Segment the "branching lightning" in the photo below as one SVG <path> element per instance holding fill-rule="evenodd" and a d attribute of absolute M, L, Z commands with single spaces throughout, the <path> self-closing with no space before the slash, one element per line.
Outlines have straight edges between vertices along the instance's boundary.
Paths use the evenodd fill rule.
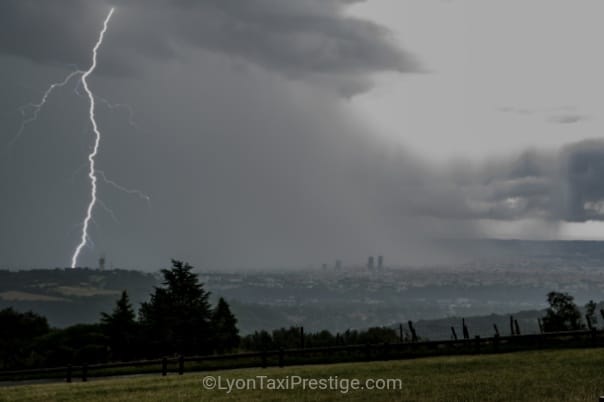
<path fill-rule="evenodd" d="M 117 217 L 117 216 L 113 210 L 99 198 L 97 198 L 97 202 L 99 206 L 101 206 L 114 221 L 119 224 L 120 223 L 118 218 Z"/>
<path fill-rule="evenodd" d="M 38 103 L 31 103 L 21 106 L 19 109 L 24 118 L 28 109 L 32 110 L 30 117 L 26 118 L 22 121 L 19 129 L 13 139 L 9 142 L 8 147 L 11 147 L 21 136 L 29 124 L 37 120 L 39 112 L 43 108 L 51 94 L 55 89 L 63 87 L 69 83 L 72 78 L 78 75 L 84 74 L 84 71 L 80 70 L 75 70 L 65 77 L 62 81 L 51 84 L 44 93 L 41 99 Z"/>
<path fill-rule="evenodd" d="M 127 188 L 112 180 L 108 179 L 103 170 L 97 170 L 96 172 L 99 177 L 107 184 L 125 193 L 138 196 L 140 198 L 146 201 L 150 208 L 151 205 L 151 197 L 148 195 L 137 189 L 133 189 Z"/>
<path fill-rule="evenodd" d="M 96 121 L 95 114 L 95 98 L 88 85 L 88 77 L 95 71 L 97 64 L 97 57 L 98 51 L 103 42 L 105 34 L 107 30 L 108 24 L 114 12 L 112 7 L 103 24 L 103 28 L 100 33 L 98 40 L 93 49 L 92 63 L 89 69 L 82 74 L 81 79 L 83 87 L 89 98 L 89 117 L 91 122 L 95 137 L 93 148 L 88 157 L 89 163 L 89 176 L 91 184 L 91 200 L 86 211 L 86 216 L 84 220 L 80 242 L 77 246 L 72 257 L 71 263 L 71 267 L 75 269 L 82 248 L 86 245 L 89 237 L 88 232 L 89 224 L 92 218 L 92 214 L 97 200 L 97 179 L 95 167 L 95 163 L 99 148 L 101 138 L 101 134 Z"/>

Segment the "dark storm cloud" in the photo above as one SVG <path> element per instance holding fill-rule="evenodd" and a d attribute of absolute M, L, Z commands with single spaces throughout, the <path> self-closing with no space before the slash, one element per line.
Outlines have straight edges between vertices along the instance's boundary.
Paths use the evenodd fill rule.
<path fill-rule="evenodd" d="M 357 1 L 333 0 L 299 0 L 293 1 L 271 0 L 144 0 L 120 0 L 109 2 L 86 0 L 5 0 L 0 3 L 0 52 L 28 58 L 36 62 L 87 65 L 90 47 L 95 39 L 102 20 L 110 4 L 118 7 L 109 36 L 112 45 L 107 51 L 99 69 L 114 73 L 138 71 L 141 67 L 132 60 L 139 55 L 163 59 L 184 53 L 181 48 L 187 46 L 223 54 L 258 65 L 291 78 L 313 80 L 320 82 L 332 80 L 335 87 L 349 93 L 361 91 L 367 87 L 367 74 L 387 70 L 405 72 L 417 71 L 418 65 L 411 56 L 393 44 L 386 29 L 372 22 L 345 15 L 345 7 Z"/>
<path fill-rule="evenodd" d="M 504 220 L 531 219 L 540 219 L 556 221 L 583 222 L 589 220 L 604 220 L 604 140 L 588 140 L 566 146 L 556 153 L 529 151 L 515 159 L 501 160 L 480 168 L 472 167 L 454 173 L 452 179 L 458 191 L 465 194 L 466 218 Z"/>
<path fill-rule="evenodd" d="M 596 220 L 604 220 L 604 140 L 591 140 L 582 142 L 566 147 L 562 153 L 561 174 L 564 186 L 561 190 L 560 198 L 562 199 L 563 215 L 567 220 L 573 221 Z"/>

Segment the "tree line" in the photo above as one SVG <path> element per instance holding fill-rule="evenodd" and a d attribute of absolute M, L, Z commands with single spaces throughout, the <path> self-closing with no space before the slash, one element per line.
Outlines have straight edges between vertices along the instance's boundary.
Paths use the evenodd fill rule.
<path fill-rule="evenodd" d="M 238 351 L 253 351 L 308 347 L 363 344 L 392 343 L 417 340 L 414 329 L 411 337 L 408 333 L 388 327 L 375 327 L 360 331 L 352 330 L 334 334 L 326 330 L 308 334 L 300 327 L 283 328 L 271 331 L 259 331 L 240 337 L 237 325 L 237 320 L 226 301 L 220 297 L 214 307 L 209 302 L 210 293 L 205 290 L 192 266 L 181 261 L 173 260 L 171 267 L 160 271 L 163 278 L 160 286 L 154 287 L 148 301 L 142 303 L 137 313 L 130 302 L 127 291 L 123 291 L 111 312 L 102 313 L 98 322 L 94 324 L 80 324 L 61 329 L 50 328 L 45 317 L 31 312 L 18 312 L 11 308 L 0 310 L 0 369 L 11 369 L 47 367 L 148 359 L 167 356 L 220 354 Z M 551 292 L 547 295 L 549 306 L 540 322 L 543 331 L 548 332 L 594 328 L 597 323 L 596 303 L 591 301 L 584 307 L 584 316 L 570 294 L 557 292 Z M 604 310 L 599 311 L 604 319 Z"/>
<path fill-rule="evenodd" d="M 210 293 L 206 291 L 189 264 L 173 259 L 171 268 L 161 270 L 163 280 L 160 286 L 154 288 L 148 301 L 141 304 L 137 315 L 130 301 L 127 292 L 123 291 L 112 312 L 101 314 L 99 322 L 94 324 L 78 324 L 62 329 L 50 328 L 46 318 L 32 312 L 21 313 L 9 308 L 0 311 L 0 368 L 15 368 L 61 366 L 70 364 L 97 363 L 152 358 L 164 356 L 221 353 L 237 348 L 240 340 L 236 319 L 226 301 L 220 298 L 215 306 L 211 306 L 209 300 Z"/>

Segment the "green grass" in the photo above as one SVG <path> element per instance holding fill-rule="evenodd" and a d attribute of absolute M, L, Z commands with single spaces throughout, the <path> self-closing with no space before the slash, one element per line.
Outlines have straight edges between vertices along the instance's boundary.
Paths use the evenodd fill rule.
<path fill-rule="evenodd" d="M 248 369 L 179 375 L 173 375 L 163 378 L 157 375 L 125 378 L 95 380 L 87 383 L 26 385 L 11 387 L 0 387 L 0 401 L 230 401 L 329 401 L 333 400 L 418 401 L 503 401 L 507 402 L 526 401 L 536 402 L 541 401 L 597 401 L 599 395 L 604 395 L 604 349 L 578 349 L 523 352 L 506 354 L 423 358 L 414 360 L 340 364 L 261 369 Z M 337 375 L 339 379 L 401 378 L 403 386 L 401 390 L 357 390 L 344 394 L 338 391 L 264 390 L 233 391 L 230 395 L 222 390 L 207 391 L 202 387 L 202 380 L 206 375 L 219 376 L 225 379 L 249 379 L 259 375 L 264 375 L 270 378 L 283 378 L 287 376 L 298 376 L 310 378 L 326 378 Z"/>

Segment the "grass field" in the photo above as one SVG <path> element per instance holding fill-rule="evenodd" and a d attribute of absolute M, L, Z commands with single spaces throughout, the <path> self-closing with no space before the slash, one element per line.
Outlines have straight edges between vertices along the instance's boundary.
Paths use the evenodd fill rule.
<path fill-rule="evenodd" d="M 581 349 L 577 350 L 557 350 L 522 352 L 505 354 L 425 358 L 412 360 L 308 366 L 262 369 L 249 369 L 189 374 L 183 376 L 171 375 L 167 377 L 153 376 L 95 380 L 87 383 L 26 385 L 10 387 L 0 387 L 0 401 L 231 401 L 320 401 L 343 400 L 362 401 L 366 400 L 385 401 L 527 401 L 535 402 L 542 401 L 598 401 L 598 395 L 604 395 L 604 349 Z M 401 379 L 402 388 L 394 390 L 351 390 L 346 394 L 337 390 L 234 390 L 229 394 L 224 390 L 205 390 L 202 382 L 206 375 L 222 378 L 223 386 L 229 380 L 253 379 L 257 376 L 266 376 L 272 379 L 282 379 L 292 375 L 307 378 L 326 379 L 337 376 L 338 380 Z M 257 388 L 261 380 L 256 380 Z"/>

